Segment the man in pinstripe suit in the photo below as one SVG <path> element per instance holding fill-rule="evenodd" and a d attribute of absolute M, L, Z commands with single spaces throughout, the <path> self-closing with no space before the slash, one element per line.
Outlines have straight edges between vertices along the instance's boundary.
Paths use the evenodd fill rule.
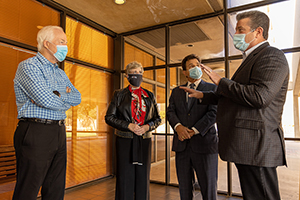
<path fill-rule="evenodd" d="M 202 104 L 210 104 L 214 103 L 218 104 L 217 119 L 217 123 L 219 134 L 219 153 L 222 160 L 234 162 L 238 170 L 244 200 L 278 200 L 280 197 L 276 167 L 286 165 L 284 138 L 283 131 L 281 125 L 281 117 L 288 87 L 289 75 L 289 69 L 288 64 L 283 52 L 273 47 L 269 46 L 268 40 L 269 19 L 267 15 L 258 11 L 249 11 L 237 15 L 237 20 L 236 33 L 233 39 L 235 47 L 243 52 L 244 57 L 241 65 L 234 74 L 231 79 L 222 78 L 206 66 L 201 65 L 202 69 L 218 87 L 216 92 L 201 92 L 183 88 L 191 94 L 188 96 L 199 98 Z"/>
<path fill-rule="evenodd" d="M 180 196 L 181 200 L 193 200 L 193 192 L 194 170 L 196 173 L 203 200 L 217 200 L 217 183 L 218 161 L 218 139 L 215 126 L 217 107 L 216 105 L 204 105 L 198 104 L 195 98 L 188 98 L 188 94 L 177 87 L 173 89 L 169 102 L 169 105 L 167 111 L 167 117 L 170 124 L 174 130 L 174 134 L 172 150 L 176 152 L 175 158 L 176 164 L 176 170 L 179 184 Z M 215 91 L 216 85 L 206 82 L 201 79 L 202 73 L 200 66 L 201 61 L 199 57 L 191 53 L 182 60 L 182 65 L 183 73 L 187 78 L 187 83 L 183 85 L 197 89 L 195 90 L 208 91 Z"/>

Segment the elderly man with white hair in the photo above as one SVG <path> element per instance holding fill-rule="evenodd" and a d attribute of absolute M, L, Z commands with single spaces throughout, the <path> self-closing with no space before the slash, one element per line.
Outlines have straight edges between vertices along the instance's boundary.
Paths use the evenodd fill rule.
<path fill-rule="evenodd" d="M 40 187 L 42 186 L 41 192 L 43 200 L 62 200 L 64 196 L 66 169 L 66 134 L 65 125 L 66 111 L 72 106 L 78 105 L 81 101 L 81 95 L 78 90 L 74 87 L 63 70 L 59 69 L 57 62 L 61 62 L 65 59 L 68 50 L 67 45 L 67 38 L 62 28 L 57 26 L 46 26 L 40 30 L 37 36 L 38 46 L 38 51 L 37 55 L 21 62 L 18 67 L 14 80 L 14 87 L 19 120 L 14 137 L 14 144 L 17 161 L 17 180 L 13 196 L 13 200 L 36 200 Z"/>

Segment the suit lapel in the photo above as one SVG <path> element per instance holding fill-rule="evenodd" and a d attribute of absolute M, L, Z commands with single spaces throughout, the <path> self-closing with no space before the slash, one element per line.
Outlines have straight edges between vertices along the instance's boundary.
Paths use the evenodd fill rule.
<path fill-rule="evenodd" d="M 201 80 L 196 89 L 197 90 L 202 91 L 205 87 L 205 85 L 202 80 Z M 192 103 L 191 104 L 189 108 L 188 109 L 188 113 L 191 109 L 191 107 L 192 109 L 197 100 L 196 98 L 191 98 Z"/>
<path fill-rule="evenodd" d="M 186 92 L 182 89 L 179 90 L 180 93 L 178 97 L 175 98 L 178 98 L 178 103 L 179 101 L 181 105 L 187 110 L 188 110 L 187 97 Z M 180 86 L 187 87 L 188 83 L 187 83 L 183 85 Z"/>
<path fill-rule="evenodd" d="M 231 80 L 235 80 L 234 79 L 241 70 L 246 66 L 247 66 L 248 63 L 253 60 L 253 59 L 257 54 L 258 53 L 264 48 L 270 45 L 269 44 L 268 42 L 267 42 L 263 44 L 257 48 L 247 56 L 247 57 L 242 63 L 238 69 L 236 71 L 232 77 Z"/>

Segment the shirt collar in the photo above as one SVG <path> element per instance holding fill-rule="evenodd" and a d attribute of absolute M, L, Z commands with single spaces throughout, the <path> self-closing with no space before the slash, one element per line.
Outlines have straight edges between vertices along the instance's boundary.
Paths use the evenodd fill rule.
<path fill-rule="evenodd" d="M 48 59 L 46 59 L 39 51 L 36 56 L 42 64 L 43 65 L 47 65 L 54 66 L 52 67 L 58 68 L 58 64 L 56 62 L 55 64 L 51 63 Z"/>
<path fill-rule="evenodd" d="M 194 82 L 195 86 L 195 90 L 196 89 L 201 81 L 201 79 L 198 80 Z M 188 82 L 187 87 L 189 87 L 192 83 L 189 81 Z"/>
<path fill-rule="evenodd" d="M 263 44 L 267 42 L 267 40 L 264 41 L 252 47 L 243 53 L 243 60 L 245 60 L 250 53 L 251 53 L 257 48 Z"/>

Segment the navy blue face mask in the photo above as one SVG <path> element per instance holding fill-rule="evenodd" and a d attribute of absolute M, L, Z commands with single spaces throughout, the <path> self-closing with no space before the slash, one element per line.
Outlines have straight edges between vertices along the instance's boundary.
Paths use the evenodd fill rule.
<path fill-rule="evenodd" d="M 128 74 L 128 77 L 127 78 L 129 82 L 132 86 L 139 87 L 141 85 L 143 78 L 142 74 Z"/>

